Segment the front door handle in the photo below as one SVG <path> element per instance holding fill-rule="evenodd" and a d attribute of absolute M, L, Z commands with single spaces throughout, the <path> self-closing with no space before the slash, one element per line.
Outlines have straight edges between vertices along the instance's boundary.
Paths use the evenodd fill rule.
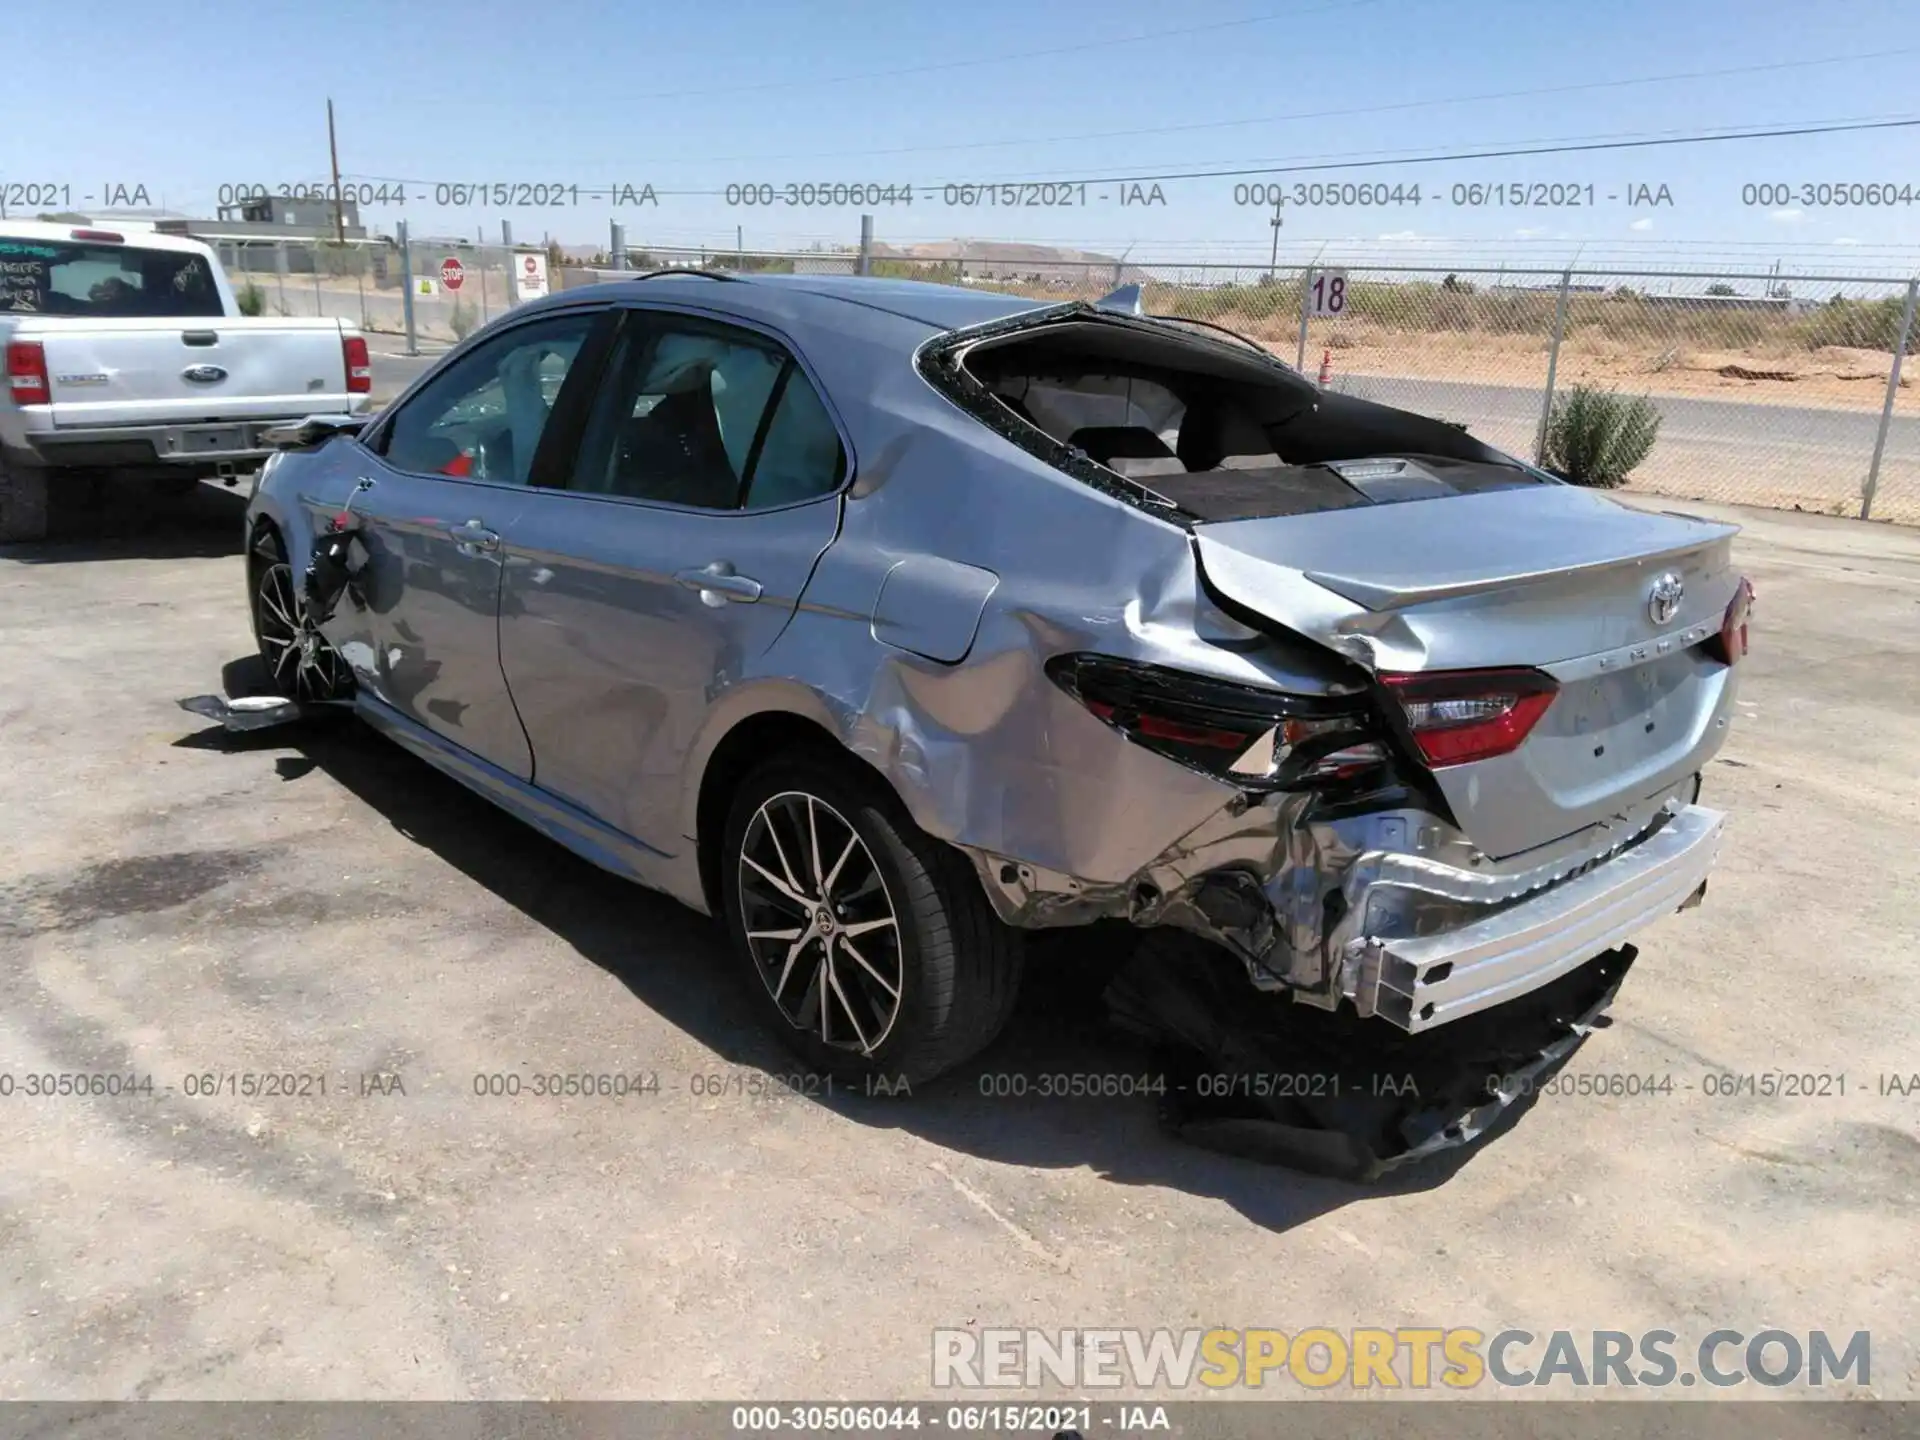
<path fill-rule="evenodd" d="M 476 557 L 485 552 L 498 551 L 500 540 L 498 534 L 486 528 L 481 520 L 475 518 L 457 526 L 450 527 L 448 532 L 462 556 Z"/>
<path fill-rule="evenodd" d="M 731 564 L 725 561 L 715 561 L 702 568 L 676 572 L 675 581 L 683 587 L 697 591 L 703 604 L 717 608 L 731 601 L 751 604 L 761 598 L 764 588 L 757 580 L 735 573 Z"/>

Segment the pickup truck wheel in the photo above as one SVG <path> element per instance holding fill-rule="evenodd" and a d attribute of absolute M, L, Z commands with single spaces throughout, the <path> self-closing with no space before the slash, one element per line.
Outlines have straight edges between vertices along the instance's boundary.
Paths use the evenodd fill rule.
<path fill-rule="evenodd" d="M 48 526 L 48 496 L 47 473 L 44 468 L 15 465 L 0 459 L 0 543 L 32 542 L 46 539 Z"/>
<path fill-rule="evenodd" d="M 352 693 L 352 676 L 334 648 L 308 622 L 303 596 L 278 534 L 263 526 L 256 536 L 249 554 L 249 573 L 252 580 L 251 611 L 258 648 L 276 694 L 311 704 L 344 698 Z"/>
<path fill-rule="evenodd" d="M 930 1079 L 986 1047 L 1005 1024 L 1017 995 L 1021 957 L 1019 934 L 998 920 L 963 856 L 919 830 L 880 781 L 849 773 L 848 765 L 812 756 L 771 761 L 750 775 L 736 792 L 724 836 L 721 870 L 726 923 L 750 993 L 774 1029 L 815 1070 L 853 1081 L 917 1082 Z"/>

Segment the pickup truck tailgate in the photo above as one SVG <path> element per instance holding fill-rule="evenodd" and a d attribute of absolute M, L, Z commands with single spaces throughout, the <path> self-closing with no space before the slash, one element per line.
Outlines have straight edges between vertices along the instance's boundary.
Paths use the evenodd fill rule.
<path fill-rule="evenodd" d="M 65 319 L 39 337 L 45 351 L 54 427 L 65 428 L 276 417 L 350 409 L 341 325 L 328 319 L 141 318 Z"/>

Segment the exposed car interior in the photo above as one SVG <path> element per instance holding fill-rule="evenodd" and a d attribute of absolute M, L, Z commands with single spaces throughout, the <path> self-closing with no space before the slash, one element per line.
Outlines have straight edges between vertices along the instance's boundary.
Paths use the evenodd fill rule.
<path fill-rule="evenodd" d="M 1055 323 L 973 346 L 961 363 L 1007 410 L 1048 437 L 1144 488 L 1199 522 L 1255 518 L 1414 500 L 1543 483 L 1542 477 L 1450 425 L 1348 396 L 1324 393 L 1267 358 L 1218 341 L 1152 325 L 1089 318 Z"/>

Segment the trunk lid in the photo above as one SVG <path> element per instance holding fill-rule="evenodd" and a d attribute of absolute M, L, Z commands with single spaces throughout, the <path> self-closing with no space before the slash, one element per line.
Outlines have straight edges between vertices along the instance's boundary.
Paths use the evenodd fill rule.
<path fill-rule="evenodd" d="M 1720 744 L 1733 692 L 1733 670 L 1699 649 L 1717 631 L 1739 581 L 1730 557 L 1735 526 L 1631 508 L 1577 486 L 1542 486 L 1194 526 L 1196 551 L 1208 582 L 1223 596 L 1381 671 L 1420 672 L 1509 667 L 1542 669 L 1559 683 L 1559 694 L 1516 751 L 1433 772 L 1464 830 L 1490 855 L 1500 859 L 1614 818 L 1699 770 Z M 1682 590 L 1671 612 L 1653 602 L 1655 587 L 1670 593 L 1674 577 Z"/>
<path fill-rule="evenodd" d="M 38 340 L 45 349 L 54 426 L 60 428 L 281 417 L 350 407 L 340 324 L 337 320 L 222 316 L 205 318 L 157 317 L 98 319 L 61 318 L 57 323 L 19 328 L 18 338 Z"/>

